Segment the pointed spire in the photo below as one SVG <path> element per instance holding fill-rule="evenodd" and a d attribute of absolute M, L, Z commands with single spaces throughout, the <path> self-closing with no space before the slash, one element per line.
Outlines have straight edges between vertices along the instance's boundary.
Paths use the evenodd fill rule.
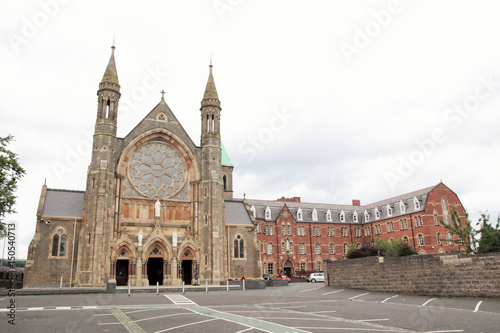
<path fill-rule="evenodd" d="M 111 56 L 104 74 L 102 79 L 101 84 L 102 85 L 106 83 L 116 84 L 119 88 L 119 84 L 117 72 L 114 55 L 115 46 L 114 45 L 111 47 L 112 51 Z"/>
<path fill-rule="evenodd" d="M 201 101 L 202 106 L 214 105 L 218 107 L 220 107 L 220 103 L 215 85 L 215 84 L 212 72 L 212 65 L 210 61 L 210 67 L 209 65 L 210 70 L 208 79 L 205 92 L 203 98 L 202 103 Z"/>

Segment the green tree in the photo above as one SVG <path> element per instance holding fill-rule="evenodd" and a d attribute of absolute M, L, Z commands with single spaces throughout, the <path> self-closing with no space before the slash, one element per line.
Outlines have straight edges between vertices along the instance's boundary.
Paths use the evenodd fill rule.
<path fill-rule="evenodd" d="M 377 238 L 374 244 L 375 247 L 381 248 L 385 250 L 385 256 L 390 257 L 394 257 L 407 256 L 417 254 L 404 240 L 400 239 L 392 240 L 380 238 Z"/>
<path fill-rule="evenodd" d="M 440 239 L 443 241 L 452 242 L 459 245 L 459 251 L 463 250 L 466 254 L 470 254 L 475 252 L 477 242 L 476 237 L 477 233 L 475 229 L 472 225 L 467 212 L 465 214 L 465 224 L 461 219 L 457 211 L 453 210 L 451 214 L 452 222 L 449 224 L 444 223 L 442 219 L 439 220 L 440 224 L 444 226 L 448 231 L 452 235 L 458 236 L 458 239 Z"/>
<path fill-rule="evenodd" d="M 7 145 L 13 140 L 13 136 L 9 135 L 6 137 L 0 137 L 0 239 L 5 236 L 5 226 L 1 219 L 7 214 L 15 213 L 14 207 L 16 200 L 14 193 L 17 189 L 18 181 L 25 175 L 25 170 L 19 165 L 17 155 L 13 152 L 7 149 Z"/>
<path fill-rule="evenodd" d="M 478 224 L 481 226 L 479 231 L 480 237 L 477 249 L 477 253 L 483 253 L 500 252 L 500 231 L 499 227 L 500 223 L 500 216 L 495 227 L 493 227 L 489 222 L 489 215 L 482 213 L 479 219 Z"/>

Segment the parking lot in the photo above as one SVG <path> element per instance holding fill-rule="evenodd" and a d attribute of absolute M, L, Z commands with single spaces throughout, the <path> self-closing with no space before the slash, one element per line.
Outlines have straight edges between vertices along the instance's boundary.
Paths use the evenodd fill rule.
<path fill-rule="evenodd" d="M 125 294 L 75 295 L 45 296 L 17 296 L 16 328 L 10 327 L 4 315 L 0 325 L 1 332 L 125 332 L 235 332 L 437 332 L 497 332 L 500 319 L 500 301 L 496 299 L 439 298 L 378 293 L 359 290 L 332 288 L 319 283 L 293 283 L 286 287 L 275 287 L 261 290 L 202 292 L 146 294 L 137 293 Z M 7 299 L 0 299 L 0 305 L 5 309 Z"/>

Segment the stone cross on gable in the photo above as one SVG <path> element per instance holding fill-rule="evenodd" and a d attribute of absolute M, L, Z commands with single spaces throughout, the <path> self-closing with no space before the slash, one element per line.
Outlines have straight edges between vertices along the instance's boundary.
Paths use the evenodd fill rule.
<path fill-rule="evenodd" d="M 164 100 L 164 96 L 165 92 L 164 90 L 161 91 L 162 97 L 161 99 Z"/>

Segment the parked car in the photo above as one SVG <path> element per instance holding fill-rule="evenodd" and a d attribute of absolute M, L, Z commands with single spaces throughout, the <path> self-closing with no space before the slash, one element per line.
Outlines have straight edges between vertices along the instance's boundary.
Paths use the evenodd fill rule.
<path fill-rule="evenodd" d="M 263 279 L 266 280 L 272 280 L 272 276 L 269 274 L 263 274 Z"/>
<path fill-rule="evenodd" d="M 290 277 L 289 277 L 285 275 L 280 275 L 280 278 L 286 280 L 290 283 L 291 281 Z"/>
<path fill-rule="evenodd" d="M 315 283 L 316 282 L 324 282 L 324 273 L 312 273 L 305 279 L 309 282 Z"/>

